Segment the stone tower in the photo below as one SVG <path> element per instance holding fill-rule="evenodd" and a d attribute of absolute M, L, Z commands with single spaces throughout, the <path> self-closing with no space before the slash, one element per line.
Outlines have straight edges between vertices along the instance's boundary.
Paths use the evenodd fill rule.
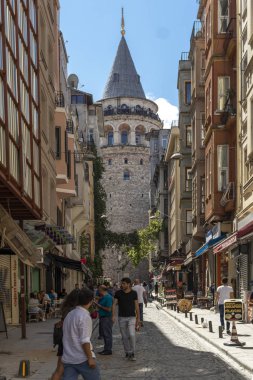
<path fill-rule="evenodd" d="M 149 142 L 145 140 L 145 134 L 153 130 L 158 130 L 162 128 L 162 124 L 157 114 L 158 108 L 156 104 L 150 100 L 146 99 L 141 83 L 125 39 L 124 19 L 122 14 L 121 39 L 108 81 L 101 101 L 104 114 L 105 136 L 101 142 L 101 149 L 105 170 L 103 181 L 103 185 L 107 195 L 107 216 L 110 229 L 115 232 L 123 232 L 127 233 L 145 227 L 148 223 L 148 211 L 150 207 L 149 195 L 150 187 L 150 158 Z M 148 278 L 148 262 L 140 264 L 137 268 L 133 268 L 131 264 L 126 265 L 127 259 L 122 253 L 113 248 L 104 251 L 103 267 L 105 276 L 117 281 L 123 276 L 138 277 L 143 280 Z"/>

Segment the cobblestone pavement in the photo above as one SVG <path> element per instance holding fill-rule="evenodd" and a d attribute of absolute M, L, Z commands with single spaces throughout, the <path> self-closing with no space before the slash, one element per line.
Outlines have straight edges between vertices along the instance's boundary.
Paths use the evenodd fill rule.
<path fill-rule="evenodd" d="M 124 353 L 117 322 L 113 330 L 114 344 L 112 356 L 101 356 L 97 354 L 98 361 L 101 369 L 101 380 L 210 380 L 251 380 L 251 374 L 235 363 L 228 357 L 184 326 L 162 310 L 158 310 L 153 302 L 144 309 L 144 326 L 137 335 L 137 343 L 136 362 L 130 362 L 124 358 Z M 56 352 L 52 352 L 52 331 L 55 320 L 48 320 L 47 322 L 27 324 L 27 340 L 20 340 L 20 328 L 10 328 L 8 340 L 2 333 L 0 337 L 0 375 L 6 376 L 8 380 L 17 380 L 17 373 L 20 359 L 30 359 L 31 367 L 31 380 L 48 380 L 57 364 Z M 100 352 L 103 347 L 101 340 L 94 339 L 94 346 L 96 352 Z M 94 332 L 94 338 L 98 335 L 98 328 Z"/>
<path fill-rule="evenodd" d="M 144 326 L 137 336 L 137 343 L 136 362 L 130 362 L 124 358 L 124 354 L 120 335 L 117 324 L 114 328 L 114 340 L 113 355 L 105 357 L 99 358 L 102 377 L 102 380 L 166 380 L 170 379 L 185 380 L 217 380 L 242 380 L 251 379 L 251 375 L 242 368 L 235 364 L 228 358 L 217 352 L 217 350 L 173 319 L 161 310 L 158 310 L 154 304 L 150 304 L 144 311 Z M 96 350 L 98 351 L 100 341 L 96 340 Z"/>

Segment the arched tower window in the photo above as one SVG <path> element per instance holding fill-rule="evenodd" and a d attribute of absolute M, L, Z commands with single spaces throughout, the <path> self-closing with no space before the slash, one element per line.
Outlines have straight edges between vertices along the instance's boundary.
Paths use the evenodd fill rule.
<path fill-rule="evenodd" d="M 121 136 L 121 142 L 124 146 L 125 145 L 128 143 L 128 135 L 127 131 L 122 131 Z"/>
<path fill-rule="evenodd" d="M 127 164 L 128 164 L 128 159 L 126 158 L 124 158 L 124 163 Z"/>
<path fill-rule="evenodd" d="M 143 159 L 140 159 L 140 165 L 143 165 Z"/>
<path fill-rule="evenodd" d="M 114 143 L 114 136 L 113 131 L 109 131 L 108 134 L 108 145 L 113 145 Z"/>
<path fill-rule="evenodd" d="M 140 145 L 143 144 L 144 140 L 144 136 L 146 131 L 144 126 L 140 125 L 136 127 L 135 132 L 135 141 L 136 145 Z"/>
<path fill-rule="evenodd" d="M 125 170 L 123 174 L 123 179 L 125 180 L 129 180 L 130 179 L 130 175 L 129 170 Z"/>

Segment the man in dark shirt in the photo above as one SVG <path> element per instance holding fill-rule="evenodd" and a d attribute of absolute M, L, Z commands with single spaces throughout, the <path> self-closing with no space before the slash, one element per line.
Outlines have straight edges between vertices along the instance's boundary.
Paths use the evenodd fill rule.
<path fill-rule="evenodd" d="M 135 331 L 139 329 L 140 320 L 139 311 L 138 299 L 136 291 L 132 290 L 131 286 L 131 282 L 130 278 L 123 278 L 121 281 L 121 289 L 116 292 L 114 296 L 113 315 L 112 320 L 115 321 L 115 308 L 118 303 L 118 320 L 121 333 L 122 337 L 123 344 L 126 356 L 130 360 L 135 361 Z"/>

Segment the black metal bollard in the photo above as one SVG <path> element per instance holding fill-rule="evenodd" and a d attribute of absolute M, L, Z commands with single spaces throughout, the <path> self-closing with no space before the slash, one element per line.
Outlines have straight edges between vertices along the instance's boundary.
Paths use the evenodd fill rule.
<path fill-rule="evenodd" d="M 185 313 L 185 318 L 188 318 L 188 314 L 186 310 Z"/>
<path fill-rule="evenodd" d="M 194 319 L 192 318 L 193 312 L 189 312 L 190 317 L 190 321 L 191 321 Z"/>
<path fill-rule="evenodd" d="M 212 323 L 212 321 L 209 321 L 209 332 L 213 332 Z"/>
<path fill-rule="evenodd" d="M 172 305 L 174 306 L 174 311 L 178 310 L 177 309 L 177 305 L 176 304 Z"/>
<path fill-rule="evenodd" d="M 177 313 L 181 312 L 180 311 L 178 305 L 177 308 Z"/>
<path fill-rule="evenodd" d="M 171 304 L 170 307 L 173 312 L 174 307 L 173 309 L 173 304 Z"/>
<path fill-rule="evenodd" d="M 199 316 L 195 315 L 195 324 L 198 324 L 198 317 Z"/>
<path fill-rule="evenodd" d="M 201 319 L 201 325 L 204 321 L 204 318 L 202 316 Z"/>
<path fill-rule="evenodd" d="M 219 326 L 219 331 L 218 329 L 219 333 L 219 338 L 223 338 L 223 330 L 222 326 Z"/>

